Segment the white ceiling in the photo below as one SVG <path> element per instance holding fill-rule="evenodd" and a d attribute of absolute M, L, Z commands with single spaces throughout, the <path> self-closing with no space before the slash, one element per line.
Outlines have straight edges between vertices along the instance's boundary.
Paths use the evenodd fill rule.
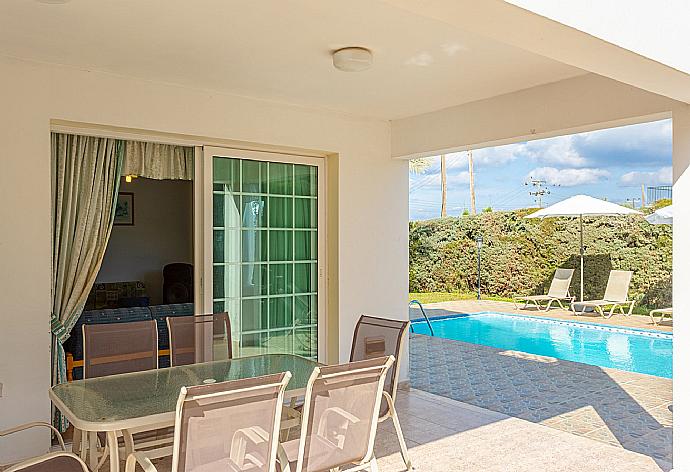
<path fill-rule="evenodd" d="M 62 5 L 43 4 L 33 0 L 1 0 L 0 5 L 0 54 L 27 59 L 63 64 L 165 82 L 377 118 L 392 119 L 410 116 L 584 74 L 582 70 L 407 12 L 377 0 L 77 0 Z M 344 46 L 364 46 L 374 51 L 374 66 L 366 72 L 346 73 L 333 69 L 329 51 Z"/>

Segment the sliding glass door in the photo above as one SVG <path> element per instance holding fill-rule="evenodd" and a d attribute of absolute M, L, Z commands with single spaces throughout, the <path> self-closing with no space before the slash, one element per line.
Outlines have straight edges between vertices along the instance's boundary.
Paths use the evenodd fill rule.
<path fill-rule="evenodd" d="M 210 254 L 204 259 L 213 266 L 209 272 L 213 282 L 205 288 L 206 299 L 210 299 L 214 313 L 227 311 L 230 315 L 235 356 L 243 356 L 270 353 L 290 353 L 318 359 L 321 273 L 320 214 L 321 159 L 213 148 L 205 150 L 205 180 L 212 188 L 211 215 L 204 227 L 212 231 Z"/>

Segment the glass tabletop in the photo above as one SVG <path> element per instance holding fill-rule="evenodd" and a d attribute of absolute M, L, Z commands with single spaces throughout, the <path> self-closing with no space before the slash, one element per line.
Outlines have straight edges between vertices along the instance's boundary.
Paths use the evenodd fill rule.
<path fill-rule="evenodd" d="M 287 391 L 298 391 L 305 388 L 309 378 L 318 363 L 312 360 L 288 354 L 268 354 L 263 355 L 203 363 L 88 379 L 59 384 L 52 388 L 53 395 L 64 405 L 57 405 L 67 415 L 88 423 L 110 423 L 172 412 L 175 410 L 181 387 L 199 385 L 210 379 L 219 382 L 253 377 L 288 371 L 293 373 Z"/>

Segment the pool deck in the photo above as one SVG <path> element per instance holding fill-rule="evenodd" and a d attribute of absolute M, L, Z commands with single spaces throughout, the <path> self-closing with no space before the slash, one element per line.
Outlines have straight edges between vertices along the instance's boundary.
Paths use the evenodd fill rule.
<path fill-rule="evenodd" d="M 462 300 L 425 304 L 424 309 L 429 317 L 460 313 L 495 312 L 538 316 L 571 321 L 590 322 L 622 327 L 657 330 L 664 332 L 673 332 L 672 321 L 666 319 L 661 325 L 655 326 L 649 316 L 635 315 L 628 316 L 616 315 L 608 319 L 603 318 L 595 313 L 587 313 L 575 316 L 571 311 L 553 308 L 547 312 L 537 310 L 531 307 L 527 309 L 517 309 L 513 303 L 487 300 Z M 422 317 L 419 308 L 410 308 L 410 320 Z"/>
<path fill-rule="evenodd" d="M 672 405 L 672 380 L 663 378 L 605 368 L 440 338 L 413 334 L 410 338 L 410 378 L 412 387 L 482 408 L 529 421 L 630 451 L 643 454 L 656 461 L 663 470 L 668 470 L 666 465 L 672 461 L 673 418 Z"/>

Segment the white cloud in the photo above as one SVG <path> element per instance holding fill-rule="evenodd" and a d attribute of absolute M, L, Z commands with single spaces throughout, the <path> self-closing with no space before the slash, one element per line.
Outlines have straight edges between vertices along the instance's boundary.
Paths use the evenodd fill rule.
<path fill-rule="evenodd" d="M 469 171 L 463 171 L 447 175 L 447 183 L 449 187 L 456 185 L 464 185 L 469 183 Z"/>
<path fill-rule="evenodd" d="M 584 156 L 576 149 L 573 136 L 563 136 L 559 137 L 519 144 L 520 148 L 516 150 L 518 156 L 527 158 L 535 162 L 550 165 L 555 165 L 569 167 L 586 167 L 589 163 L 588 159 Z"/>
<path fill-rule="evenodd" d="M 597 183 L 607 179 L 611 174 L 604 169 L 590 168 L 581 168 L 559 169 L 552 167 L 541 167 L 533 170 L 529 173 L 527 177 L 546 181 L 548 185 L 557 185 L 565 187 L 571 187 L 581 185 Z"/>
<path fill-rule="evenodd" d="M 663 167 L 655 171 L 647 172 L 633 171 L 622 175 L 619 182 L 620 186 L 627 187 L 638 186 L 643 184 L 646 185 L 657 185 L 672 184 L 673 174 L 671 165 L 666 167 Z"/>
<path fill-rule="evenodd" d="M 473 156 L 474 162 L 477 167 L 490 166 L 502 166 L 517 159 L 518 158 L 519 150 L 522 144 L 517 144 L 515 145 L 510 145 L 480 149 L 473 152 Z"/>
<path fill-rule="evenodd" d="M 575 135 L 582 143 L 591 146 L 596 146 L 606 148 L 616 148 L 629 150 L 640 149 L 657 148 L 662 145 L 666 145 L 671 142 L 672 136 L 672 120 L 663 120 L 661 121 L 637 124 L 583 133 Z"/>

